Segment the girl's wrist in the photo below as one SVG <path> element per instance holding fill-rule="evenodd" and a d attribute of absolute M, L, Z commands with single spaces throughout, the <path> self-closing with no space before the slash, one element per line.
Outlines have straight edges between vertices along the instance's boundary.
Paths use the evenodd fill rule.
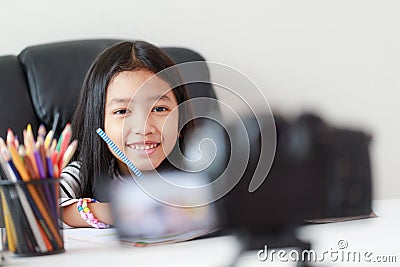
<path fill-rule="evenodd" d="M 95 228 L 103 229 L 108 227 L 109 229 L 110 225 L 98 220 L 89 208 L 88 203 L 99 203 L 93 198 L 80 198 L 77 203 L 77 208 L 80 215 L 82 219 L 86 221 L 86 223 Z"/>

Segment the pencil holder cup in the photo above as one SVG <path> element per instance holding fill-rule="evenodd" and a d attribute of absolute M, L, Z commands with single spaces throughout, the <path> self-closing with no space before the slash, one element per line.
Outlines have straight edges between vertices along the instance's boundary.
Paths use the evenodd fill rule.
<path fill-rule="evenodd" d="M 4 219 L 7 238 L 7 245 L 9 250 L 19 256 L 33 256 L 54 254 L 64 252 L 64 247 L 61 216 L 61 210 L 58 204 L 58 200 L 60 192 L 60 180 L 56 178 L 49 178 L 45 179 L 33 179 L 28 182 L 19 181 L 15 182 L 0 180 L 0 190 L 2 209 Z"/>

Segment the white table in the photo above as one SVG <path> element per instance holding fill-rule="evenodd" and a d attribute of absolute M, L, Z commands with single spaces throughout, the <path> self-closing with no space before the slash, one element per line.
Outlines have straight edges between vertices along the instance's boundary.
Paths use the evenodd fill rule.
<path fill-rule="evenodd" d="M 69 229 L 64 231 L 64 236 L 66 252 L 55 255 L 32 257 L 17 257 L 8 253 L 3 266 L 36 266 L 40 267 L 53 266 L 116 266 L 229 266 L 239 254 L 241 247 L 237 239 L 231 236 L 220 237 L 196 240 L 174 244 L 141 248 L 120 246 L 117 242 L 115 232 L 109 229 L 105 230 L 89 229 Z M 397 262 L 388 263 L 366 262 L 361 257 L 361 262 L 350 261 L 339 258 L 335 261 L 327 257 L 322 262 L 312 262 L 311 266 L 400 266 L 400 199 L 390 200 L 374 201 L 374 210 L 379 218 L 374 218 L 345 222 L 306 226 L 299 229 L 298 236 L 302 239 L 312 241 L 312 248 L 319 257 L 316 259 L 321 259 L 321 255 L 337 250 L 339 254 L 343 251 L 347 253 L 370 253 L 369 259 L 374 260 L 378 256 L 392 256 L 391 260 L 395 258 Z M 279 260 L 276 254 L 274 260 L 260 261 L 257 256 L 257 251 L 249 251 L 242 253 L 234 266 L 295 266 L 295 262 L 291 261 L 288 255 L 292 249 L 286 249 L 288 262 L 283 262 Z M 343 240 L 341 245 L 345 244 L 349 245 L 344 249 L 340 249 L 338 244 L 339 240 Z"/>
<path fill-rule="evenodd" d="M 301 239 L 311 241 L 312 245 L 312 250 L 316 252 L 317 257 L 317 261 L 312 261 L 312 266 L 400 266 L 400 199 L 395 199 L 391 200 L 382 200 L 373 202 L 373 210 L 379 217 L 345 222 L 343 222 L 305 226 L 299 229 L 298 235 Z M 237 266 L 296 266 L 287 255 L 288 262 L 283 262 L 279 261 L 276 254 L 273 262 L 268 260 L 265 262 L 253 260 L 258 257 L 255 251 L 243 253 L 239 260 Z M 396 256 L 396 262 L 372 262 L 378 260 L 377 256 Z M 354 255 L 358 256 L 358 253 L 360 253 L 360 261 L 353 262 Z M 328 253 L 337 251 L 332 260 Z M 322 261 L 318 261 L 322 256 L 325 251 L 325 259 Z M 343 249 L 339 248 L 339 244 L 348 246 Z M 344 253 L 344 260 L 342 260 L 342 250 Z M 363 256 L 367 253 L 367 259 Z M 288 249 L 287 254 L 292 250 Z M 347 259 L 350 254 L 350 260 Z M 372 260 L 368 263 L 366 260 Z M 354 258 L 358 261 L 358 257 Z"/>

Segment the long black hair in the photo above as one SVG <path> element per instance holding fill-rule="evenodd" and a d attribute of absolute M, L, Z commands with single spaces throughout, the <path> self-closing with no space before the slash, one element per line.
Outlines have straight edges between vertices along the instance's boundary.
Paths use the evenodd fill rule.
<path fill-rule="evenodd" d="M 116 158 L 112 155 L 104 141 L 96 134 L 96 129 L 104 126 L 105 117 L 104 113 L 106 98 L 106 91 L 111 80 L 120 72 L 144 69 L 156 74 L 165 69 L 175 65 L 173 60 L 159 48 L 149 43 L 142 41 L 125 41 L 116 44 L 107 49 L 98 56 L 92 64 L 87 73 L 81 91 L 79 101 L 72 120 L 72 132 L 73 138 L 78 140 L 79 145 L 74 158 L 82 163 L 80 170 L 81 180 L 81 194 L 86 197 L 92 197 L 95 191 L 95 186 L 104 175 L 114 176 L 118 171 L 118 166 Z M 190 98 L 184 85 L 179 85 L 172 89 L 178 103 L 179 107 L 179 129 L 181 129 L 182 123 L 191 117 L 191 111 L 188 105 L 179 105 Z M 185 135 L 193 128 L 193 121 L 185 124 L 180 132 L 178 145 L 183 148 Z M 160 77 L 171 85 L 182 84 L 172 80 L 167 77 Z M 179 74 L 172 79 L 179 79 Z M 165 160 L 161 165 L 166 167 Z"/>

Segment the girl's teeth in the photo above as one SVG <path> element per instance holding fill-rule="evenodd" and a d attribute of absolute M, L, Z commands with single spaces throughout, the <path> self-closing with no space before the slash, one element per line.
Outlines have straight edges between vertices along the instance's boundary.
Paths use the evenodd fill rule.
<path fill-rule="evenodd" d="M 133 149 L 141 150 L 145 150 L 146 148 L 146 150 L 154 148 L 158 145 L 156 144 L 152 144 L 148 145 L 133 145 L 133 147 L 132 145 Z"/>

